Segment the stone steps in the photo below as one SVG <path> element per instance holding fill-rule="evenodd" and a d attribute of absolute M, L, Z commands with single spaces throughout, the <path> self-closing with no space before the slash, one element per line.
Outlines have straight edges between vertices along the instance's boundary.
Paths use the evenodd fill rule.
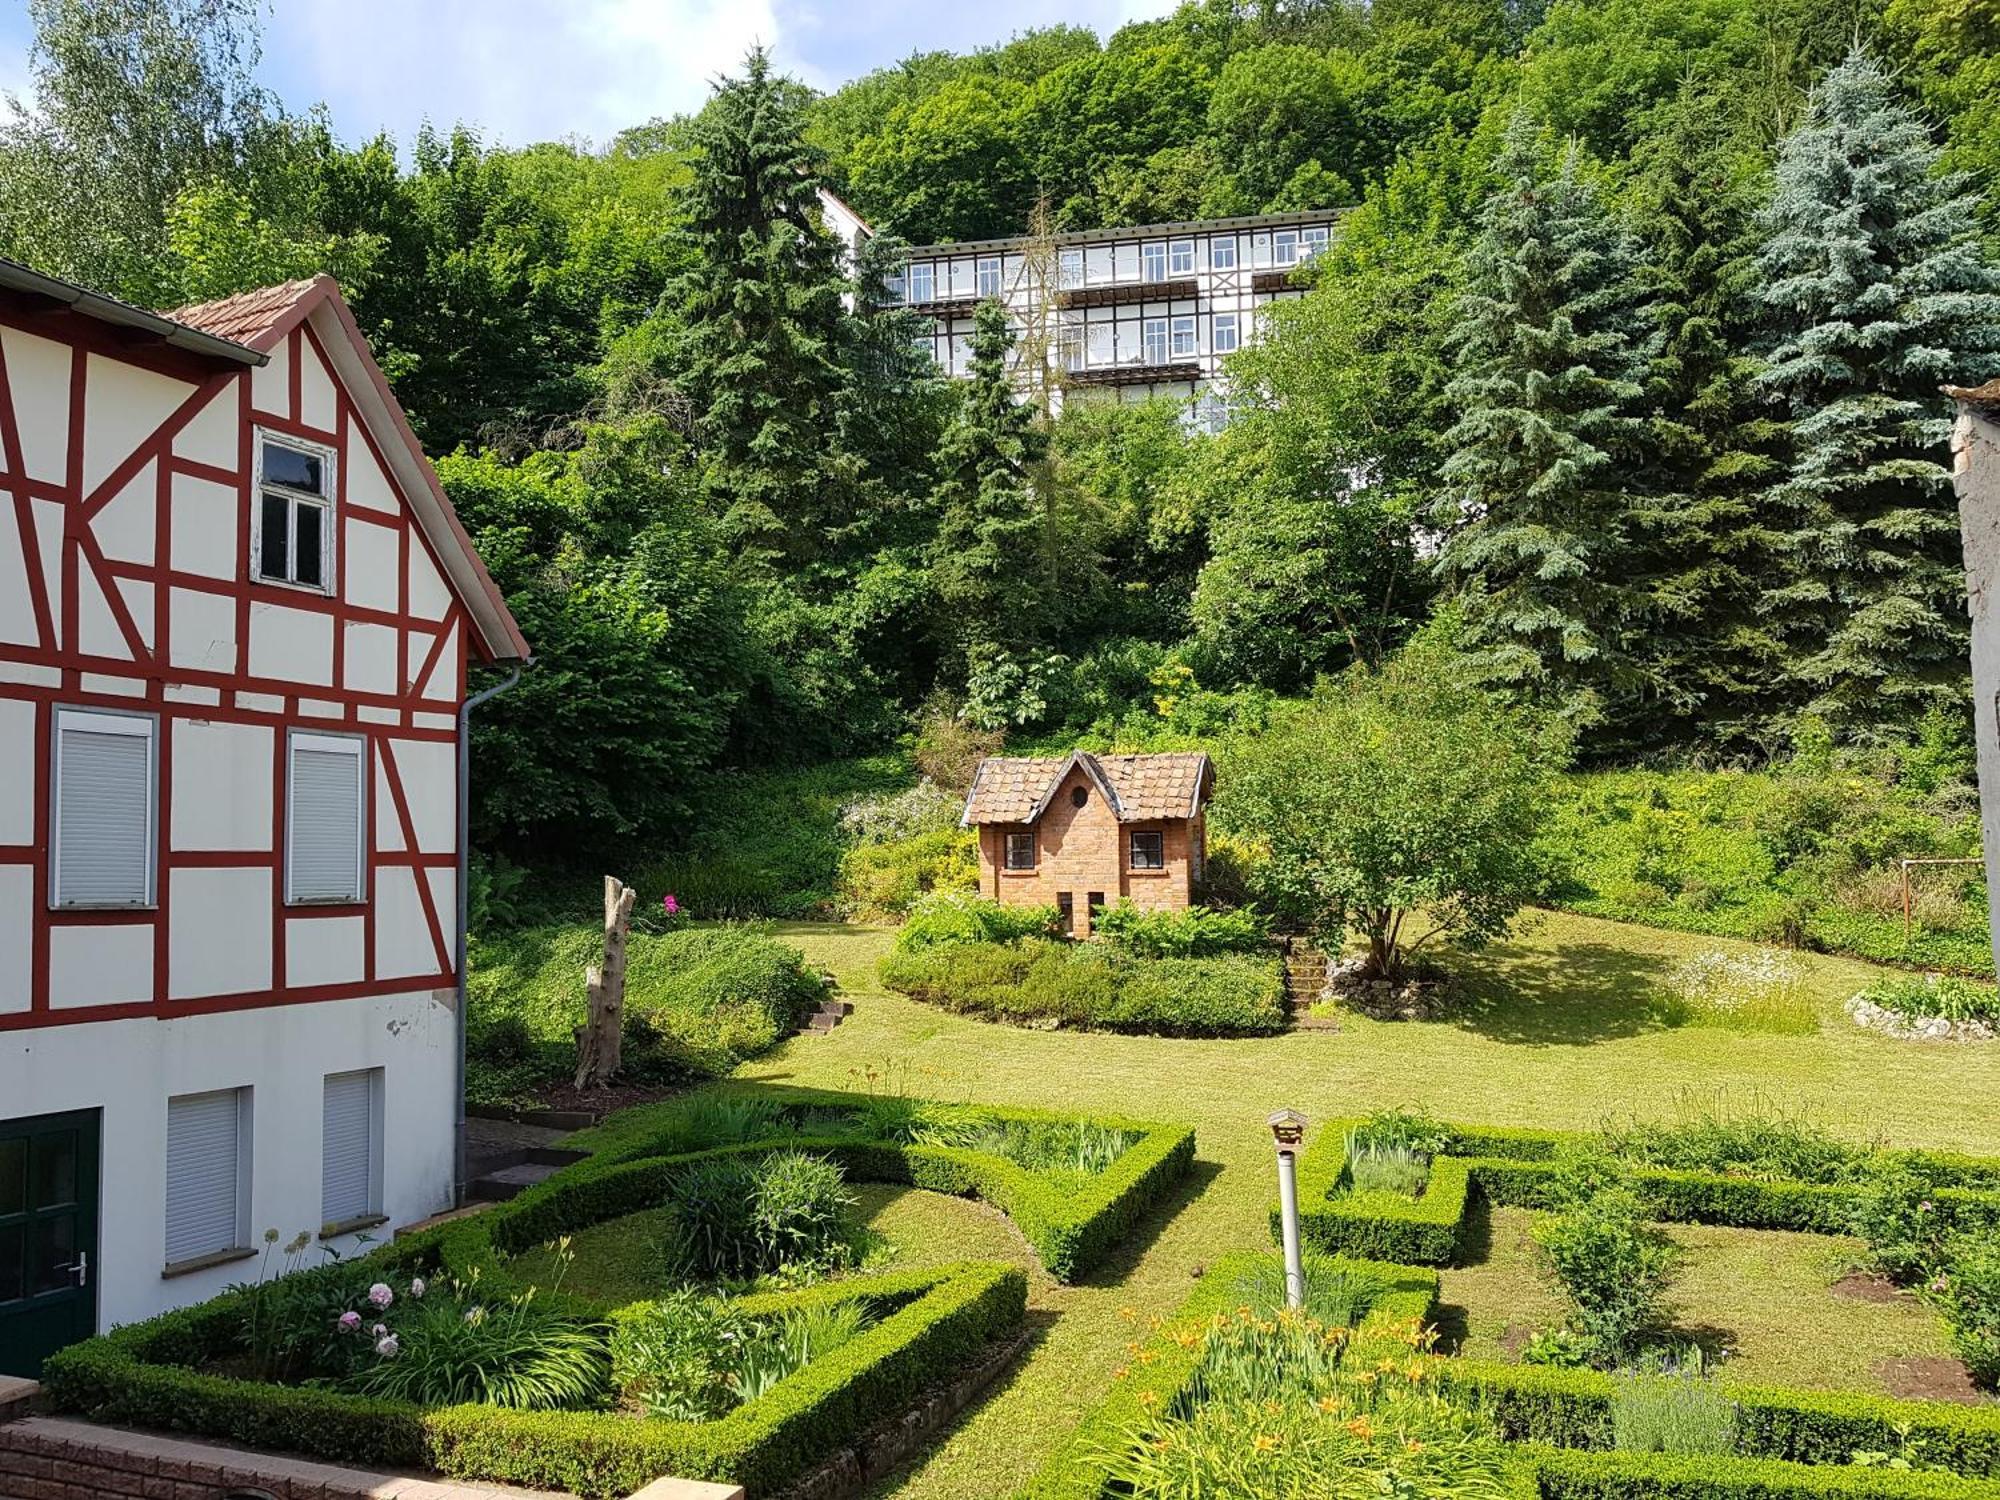
<path fill-rule="evenodd" d="M 799 1029 L 799 1034 L 828 1034 L 853 1012 L 853 1003 L 842 1000 L 829 999 L 823 1001 Z"/>

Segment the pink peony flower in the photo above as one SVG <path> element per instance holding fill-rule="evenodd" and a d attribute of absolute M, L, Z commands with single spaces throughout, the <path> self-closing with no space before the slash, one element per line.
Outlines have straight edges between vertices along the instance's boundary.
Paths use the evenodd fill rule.
<path fill-rule="evenodd" d="M 396 1335 L 390 1334 L 380 1339 L 375 1345 L 376 1353 L 384 1359 L 394 1358 L 399 1353 L 399 1344 Z"/>
<path fill-rule="evenodd" d="M 421 1299 L 427 1291 L 427 1285 L 423 1278 L 417 1277 L 412 1279 L 409 1289 L 409 1295 L 415 1299 Z"/>
<path fill-rule="evenodd" d="M 337 1321 L 337 1326 L 341 1332 L 351 1334 L 359 1329 L 361 1322 L 360 1313 L 350 1310 L 342 1313 Z"/>
<path fill-rule="evenodd" d="M 369 1288 L 368 1300 L 377 1310 L 386 1310 L 394 1300 L 394 1294 L 390 1287 L 383 1283 L 376 1283 Z"/>
<path fill-rule="evenodd" d="M 389 1331 L 386 1325 L 382 1323 L 376 1323 L 370 1331 L 372 1336 L 378 1339 L 388 1334 Z"/>
<path fill-rule="evenodd" d="M 663 896 L 662 903 L 663 912 L 666 916 L 671 917 L 679 913 L 680 907 L 674 894 L 670 892 Z"/>

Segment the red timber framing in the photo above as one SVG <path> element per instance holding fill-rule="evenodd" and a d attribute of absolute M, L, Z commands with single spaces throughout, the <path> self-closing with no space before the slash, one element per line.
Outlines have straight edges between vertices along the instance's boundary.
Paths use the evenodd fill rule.
<path fill-rule="evenodd" d="M 429 871 L 455 869 L 453 849 L 421 849 L 400 747 L 455 743 L 454 714 L 465 693 L 467 648 L 476 633 L 462 600 L 454 595 L 441 619 L 421 618 L 411 607 L 410 559 L 423 555 L 450 593 L 450 578 L 310 321 L 298 321 L 282 339 L 288 365 L 278 410 L 263 410 L 251 368 L 134 340 L 109 326 L 0 293 L 0 326 L 68 346 L 66 461 L 61 482 L 31 472 L 22 429 L 24 370 L 11 369 L 0 346 L 0 528 L 13 532 L 25 574 L 33 641 L 0 640 L 0 697 L 33 705 L 33 843 L 0 843 L 0 866 L 33 870 L 28 1006 L 0 1011 L 0 1031 L 135 1017 L 166 1017 L 432 989 L 453 984 L 452 915 L 434 890 Z M 147 713 L 158 718 L 156 904 L 145 910 L 50 911 L 52 765 L 56 711 L 65 706 Z M 288 906 L 284 870 L 288 729 L 354 735 L 365 740 L 365 888 L 362 902 L 337 906 Z M 255 429 L 306 439 L 335 454 L 333 590 L 327 595 L 252 581 Z M 256 869 L 270 875 L 269 987 L 173 999 L 169 973 L 175 870 Z M 255 725 L 272 731 L 271 842 L 261 849 L 176 847 L 172 809 L 177 725 Z M 149 1000 L 51 1004 L 51 939 L 59 929 L 133 927 L 152 930 L 153 982 Z M 86 423 L 103 419 L 89 404 L 93 356 L 193 384 L 191 392 L 103 477 L 86 487 Z M 253 607 L 260 604 L 330 616 L 331 676 L 326 686 L 250 672 Z M 175 516 L 175 477 L 203 480 L 235 491 L 235 569 L 228 579 L 175 563 L 191 521 Z M 364 971 L 350 983 L 290 985 L 287 981 L 287 937 L 294 923 L 341 918 L 361 920 Z M 408 870 L 434 966 L 423 973 L 377 977 L 377 931 L 384 872 Z M 174 591 L 224 602 L 236 621 L 233 670 L 173 665 Z M 391 531 L 398 571 L 394 610 L 352 604 L 346 599 L 347 539 L 354 525 Z M 93 523 L 150 465 L 154 465 L 152 556 L 147 562 L 109 556 Z M 348 626 L 378 626 L 394 632 L 395 693 L 347 687 Z M 234 408 L 235 453 L 175 454 L 175 440 L 218 398 Z M 80 644 L 86 580 L 104 603 L 126 656 L 87 653 Z M 400 502 L 392 511 L 349 501 L 350 457 L 365 451 Z M 331 388 L 332 427 L 313 425 L 302 384 L 306 360 L 317 359 Z M 51 590 L 41 564 L 52 520 L 49 507 L 60 508 L 57 587 Z"/>

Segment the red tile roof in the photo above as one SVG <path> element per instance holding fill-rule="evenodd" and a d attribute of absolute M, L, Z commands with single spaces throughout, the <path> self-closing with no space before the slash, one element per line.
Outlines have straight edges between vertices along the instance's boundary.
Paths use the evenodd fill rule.
<path fill-rule="evenodd" d="M 982 762 L 975 776 L 962 820 L 965 825 L 1031 822 L 1073 765 L 1081 767 L 1108 790 L 1119 819 L 1127 822 L 1194 817 L 1213 784 L 1212 763 L 1203 753 L 1100 755 L 1079 751 L 1065 757 L 990 757 Z"/>
<path fill-rule="evenodd" d="M 287 282 L 173 310 L 165 314 L 174 321 L 221 338 L 261 349 L 258 339 L 279 324 L 298 303 L 317 288 L 316 278 Z"/>

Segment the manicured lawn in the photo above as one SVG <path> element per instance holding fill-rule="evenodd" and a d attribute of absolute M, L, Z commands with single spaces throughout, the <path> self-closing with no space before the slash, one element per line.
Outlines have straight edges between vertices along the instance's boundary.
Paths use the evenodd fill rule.
<path fill-rule="evenodd" d="M 1832 1285 L 1854 1262 L 1860 1242 L 1832 1237 L 1695 1225 L 1670 1225 L 1666 1231 L 1690 1252 L 1686 1267 L 1671 1296 L 1676 1326 L 1711 1347 L 1733 1349 L 1718 1377 L 1726 1383 L 1855 1389 L 1897 1395 L 1878 1368 L 1887 1359 L 1951 1354 L 1941 1320 L 1912 1296 L 1870 1302 L 1835 1292 Z M 1529 1229 L 1537 1215 L 1522 1209 L 1496 1208 L 1481 1226 L 1488 1248 L 1478 1264 L 1441 1273 L 1442 1327 L 1462 1337 L 1460 1353 L 1483 1359 L 1511 1359 L 1530 1332 L 1560 1320 L 1564 1306 L 1537 1275 Z"/>
<path fill-rule="evenodd" d="M 1839 1014 L 1839 1003 L 1876 971 L 1850 960 L 1806 959 L 1825 1018 L 1821 1035 L 1785 1037 L 1664 1029 L 1651 1019 L 1651 986 L 1678 957 L 1729 942 L 1559 914 L 1539 916 L 1517 940 L 1459 964 L 1475 996 L 1469 1015 L 1458 1023 L 1349 1023 L 1344 1031 L 1225 1041 L 1185 1041 L 1023 1030 L 954 1017 L 880 990 L 874 966 L 892 938 L 889 930 L 798 923 L 778 930 L 838 977 L 856 1012 L 830 1035 L 801 1037 L 740 1070 L 737 1077 L 824 1087 L 898 1086 L 920 1096 L 1187 1120 L 1199 1130 L 1198 1167 L 1179 1197 L 1143 1225 L 1126 1247 L 1077 1286 L 1031 1283 L 1031 1313 L 1047 1330 L 1023 1360 L 924 1462 L 878 1487 L 877 1495 L 982 1499 L 1008 1494 L 1104 1391 L 1132 1334 L 1121 1308 L 1165 1311 L 1177 1306 L 1202 1268 L 1222 1252 L 1265 1245 L 1265 1211 L 1276 1190 L 1264 1115 L 1285 1104 L 1319 1118 L 1390 1104 L 1427 1104 L 1445 1119 L 1580 1128 L 1614 1117 L 1671 1115 L 1683 1091 L 1806 1108 L 1825 1126 L 1854 1138 L 2000 1154 L 2000 1046 L 1925 1048 L 1861 1031 Z M 1812 1361 L 1814 1340 L 1802 1338 L 1796 1358 Z"/>

